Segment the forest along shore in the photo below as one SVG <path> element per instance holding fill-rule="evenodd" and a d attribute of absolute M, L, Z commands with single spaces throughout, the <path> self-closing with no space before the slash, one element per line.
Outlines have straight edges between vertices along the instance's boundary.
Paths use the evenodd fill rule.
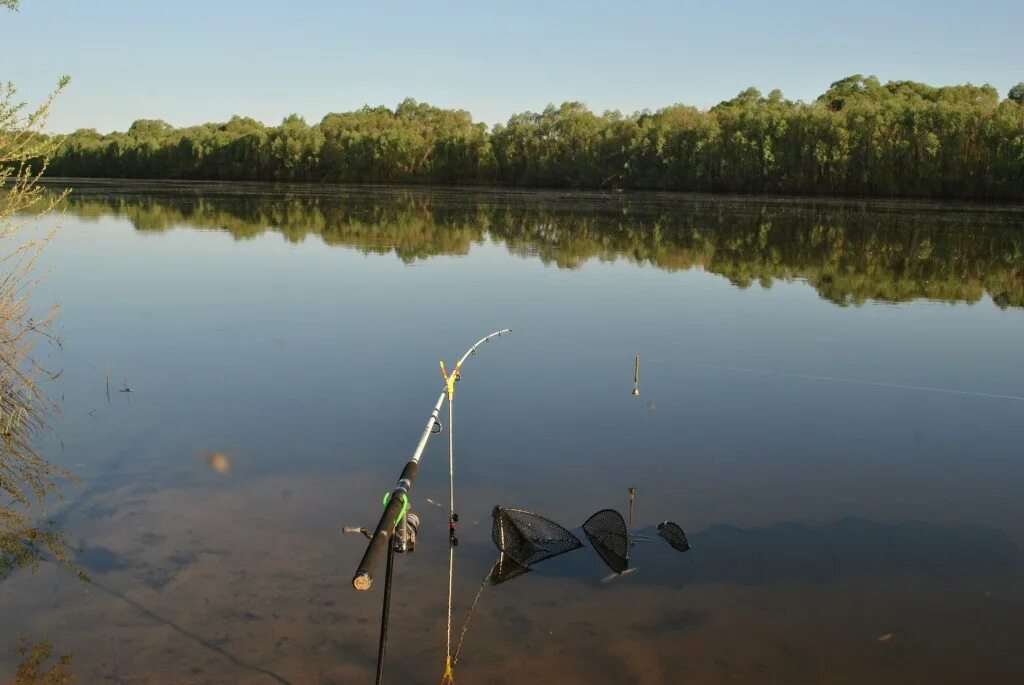
<path fill-rule="evenodd" d="M 47 173 L 75 177 L 370 183 L 415 183 L 587 189 L 622 189 L 751 193 L 1024 200 L 1024 82 L 1012 88 L 1003 99 L 992 86 L 964 85 L 937 87 L 910 81 L 879 82 L 876 78 L 856 75 L 837 81 L 813 102 L 789 101 L 776 89 L 766 96 L 752 88 L 705 111 L 685 104 L 625 115 L 615 111 L 596 114 L 577 101 L 512 116 L 507 123 L 488 127 L 465 111 L 441 109 L 408 98 L 394 109 L 368 106 L 353 112 L 329 114 L 313 126 L 294 114 L 275 127 L 239 115 L 226 122 L 179 128 L 158 120 L 137 120 L 128 131 L 103 134 L 84 128 L 64 137 Z"/>

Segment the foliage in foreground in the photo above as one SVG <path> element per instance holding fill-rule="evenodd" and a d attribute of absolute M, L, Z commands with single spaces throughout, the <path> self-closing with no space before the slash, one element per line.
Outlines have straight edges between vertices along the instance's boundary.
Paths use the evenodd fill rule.
<path fill-rule="evenodd" d="M 56 175 L 92 177 L 445 184 L 764 193 L 1024 199 L 1024 83 L 1014 87 L 1002 101 L 992 86 L 934 87 L 912 81 L 879 82 L 876 78 L 857 75 L 836 82 L 814 102 L 788 101 L 777 89 L 766 96 L 752 88 L 706 111 L 683 105 L 625 115 L 615 111 L 596 114 L 577 101 L 517 115 L 490 130 L 463 111 L 445 110 L 407 99 L 396 108 L 368 107 L 353 112 L 329 114 L 313 126 L 295 115 L 270 128 L 248 117 L 179 129 L 157 120 L 137 120 L 128 131 L 103 135 L 86 128 L 69 135 L 51 165 Z"/>
<path fill-rule="evenodd" d="M 44 641 L 30 644 L 23 634 L 12 650 L 20 659 L 13 681 L 14 685 L 64 685 L 74 680 L 71 670 L 72 658 L 70 654 L 61 655 L 54 660 L 52 659 L 54 650 L 51 643 Z"/>
<path fill-rule="evenodd" d="M 34 111 L 16 100 L 13 85 L 0 83 L 0 462 L 0 581 L 17 568 L 35 568 L 42 560 L 50 558 L 67 563 L 68 553 L 64 537 L 54 522 L 37 520 L 46 497 L 54 491 L 56 479 L 68 475 L 36 453 L 38 437 L 57 408 L 39 387 L 39 379 L 48 376 L 33 351 L 40 341 L 56 342 L 48 327 L 55 311 L 34 317 L 28 298 L 38 279 L 34 271 L 38 257 L 50 234 L 39 235 L 32 224 L 53 209 L 64 195 L 45 195 L 38 182 L 56 143 L 41 133 L 54 97 L 67 83 L 66 76 L 60 80 L 57 91 Z M 16 10 L 17 2 L 4 2 L 4 6 Z"/>
<path fill-rule="evenodd" d="M 67 543 L 57 523 L 37 520 L 36 511 L 55 487 L 55 480 L 66 475 L 35 452 L 36 439 L 57 407 L 46 399 L 37 384 L 37 376 L 47 374 L 32 352 L 39 339 L 56 342 L 49 332 L 49 323 L 56 310 L 41 318 L 33 318 L 27 298 L 38 278 L 33 274 L 38 254 L 51 235 L 37 236 L 28 225 L 50 212 L 66 193 L 45 194 L 38 182 L 55 145 L 41 133 L 54 97 L 68 84 L 67 76 L 61 78 L 56 92 L 35 111 L 16 101 L 14 85 L 0 82 L 0 274 L 0 381 L 0 582 L 23 566 L 34 570 L 44 558 L 71 565 Z M 70 653 L 54 658 L 53 644 L 43 641 L 31 643 L 23 634 L 12 650 L 20 660 L 12 681 L 16 685 L 62 685 L 73 681 Z M 0 0 L 0 6 L 17 11 L 18 0 Z"/>

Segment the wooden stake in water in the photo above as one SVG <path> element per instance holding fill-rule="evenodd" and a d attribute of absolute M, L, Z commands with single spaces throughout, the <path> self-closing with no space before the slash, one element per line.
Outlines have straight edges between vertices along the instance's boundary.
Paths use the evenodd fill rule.
<path fill-rule="evenodd" d="M 638 385 L 639 375 L 639 367 L 640 361 L 639 356 L 636 356 L 634 366 L 634 385 L 632 391 L 632 396 L 639 396 L 640 393 Z"/>
<path fill-rule="evenodd" d="M 637 491 L 637 487 L 631 487 L 628 489 L 629 497 L 628 520 L 628 527 L 632 529 L 634 517 L 634 510 L 635 496 Z"/>
<path fill-rule="evenodd" d="M 627 531 L 632 530 L 634 518 L 634 508 L 635 496 L 637 491 L 637 487 L 631 487 L 628 489 L 629 497 L 628 518 Z M 636 542 L 627 532 L 627 543 L 628 541 L 626 558 L 628 567 L 629 553 L 629 547 L 633 546 Z"/>

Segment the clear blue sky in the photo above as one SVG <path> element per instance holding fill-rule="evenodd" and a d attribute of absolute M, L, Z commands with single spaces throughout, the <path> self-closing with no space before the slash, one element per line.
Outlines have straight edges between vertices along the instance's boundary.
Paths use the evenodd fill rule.
<path fill-rule="evenodd" d="M 875 74 L 882 80 L 911 79 L 935 84 L 992 83 L 1002 94 L 1024 78 L 1024 3 L 1020 0 L 830 2 L 826 0 L 632 1 L 436 1 L 310 0 L 229 2 L 225 0 L 23 0 L 20 13 L 0 12 L 0 79 L 14 81 L 25 99 L 37 101 L 64 71 L 73 77 L 72 86 L 56 107 L 50 129 L 63 132 L 80 127 L 123 130 L 136 118 L 160 118 L 177 125 L 225 120 L 235 113 L 274 123 L 293 111 L 315 123 L 326 113 L 379 104 L 393 106 L 406 96 L 441 106 L 466 109 L 487 124 L 505 120 L 511 114 L 567 100 L 582 100 L 595 110 L 656 108 L 678 102 L 708 107 L 752 85 L 766 92 L 778 86 L 788 98 L 810 100 L 835 80 L 854 73 Z"/>

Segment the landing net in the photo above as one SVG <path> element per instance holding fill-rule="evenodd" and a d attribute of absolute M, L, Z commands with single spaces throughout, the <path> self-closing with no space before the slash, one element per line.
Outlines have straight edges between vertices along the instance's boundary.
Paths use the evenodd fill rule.
<path fill-rule="evenodd" d="M 616 574 L 620 574 L 627 570 L 629 561 L 628 557 L 629 541 L 626 523 L 620 513 L 611 509 L 606 509 L 594 513 L 583 525 L 584 533 L 604 563 Z"/>
<path fill-rule="evenodd" d="M 565 528 L 546 518 L 527 511 L 496 506 L 492 512 L 492 540 L 498 549 L 521 566 L 528 567 L 538 562 L 582 547 L 580 540 Z"/>
<path fill-rule="evenodd" d="M 670 521 L 665 521 L 657 526 L 658 533 L 677 551 L 684 552 L 690 549 L 690 545 L 684 532 L 678 524 Z"/>

